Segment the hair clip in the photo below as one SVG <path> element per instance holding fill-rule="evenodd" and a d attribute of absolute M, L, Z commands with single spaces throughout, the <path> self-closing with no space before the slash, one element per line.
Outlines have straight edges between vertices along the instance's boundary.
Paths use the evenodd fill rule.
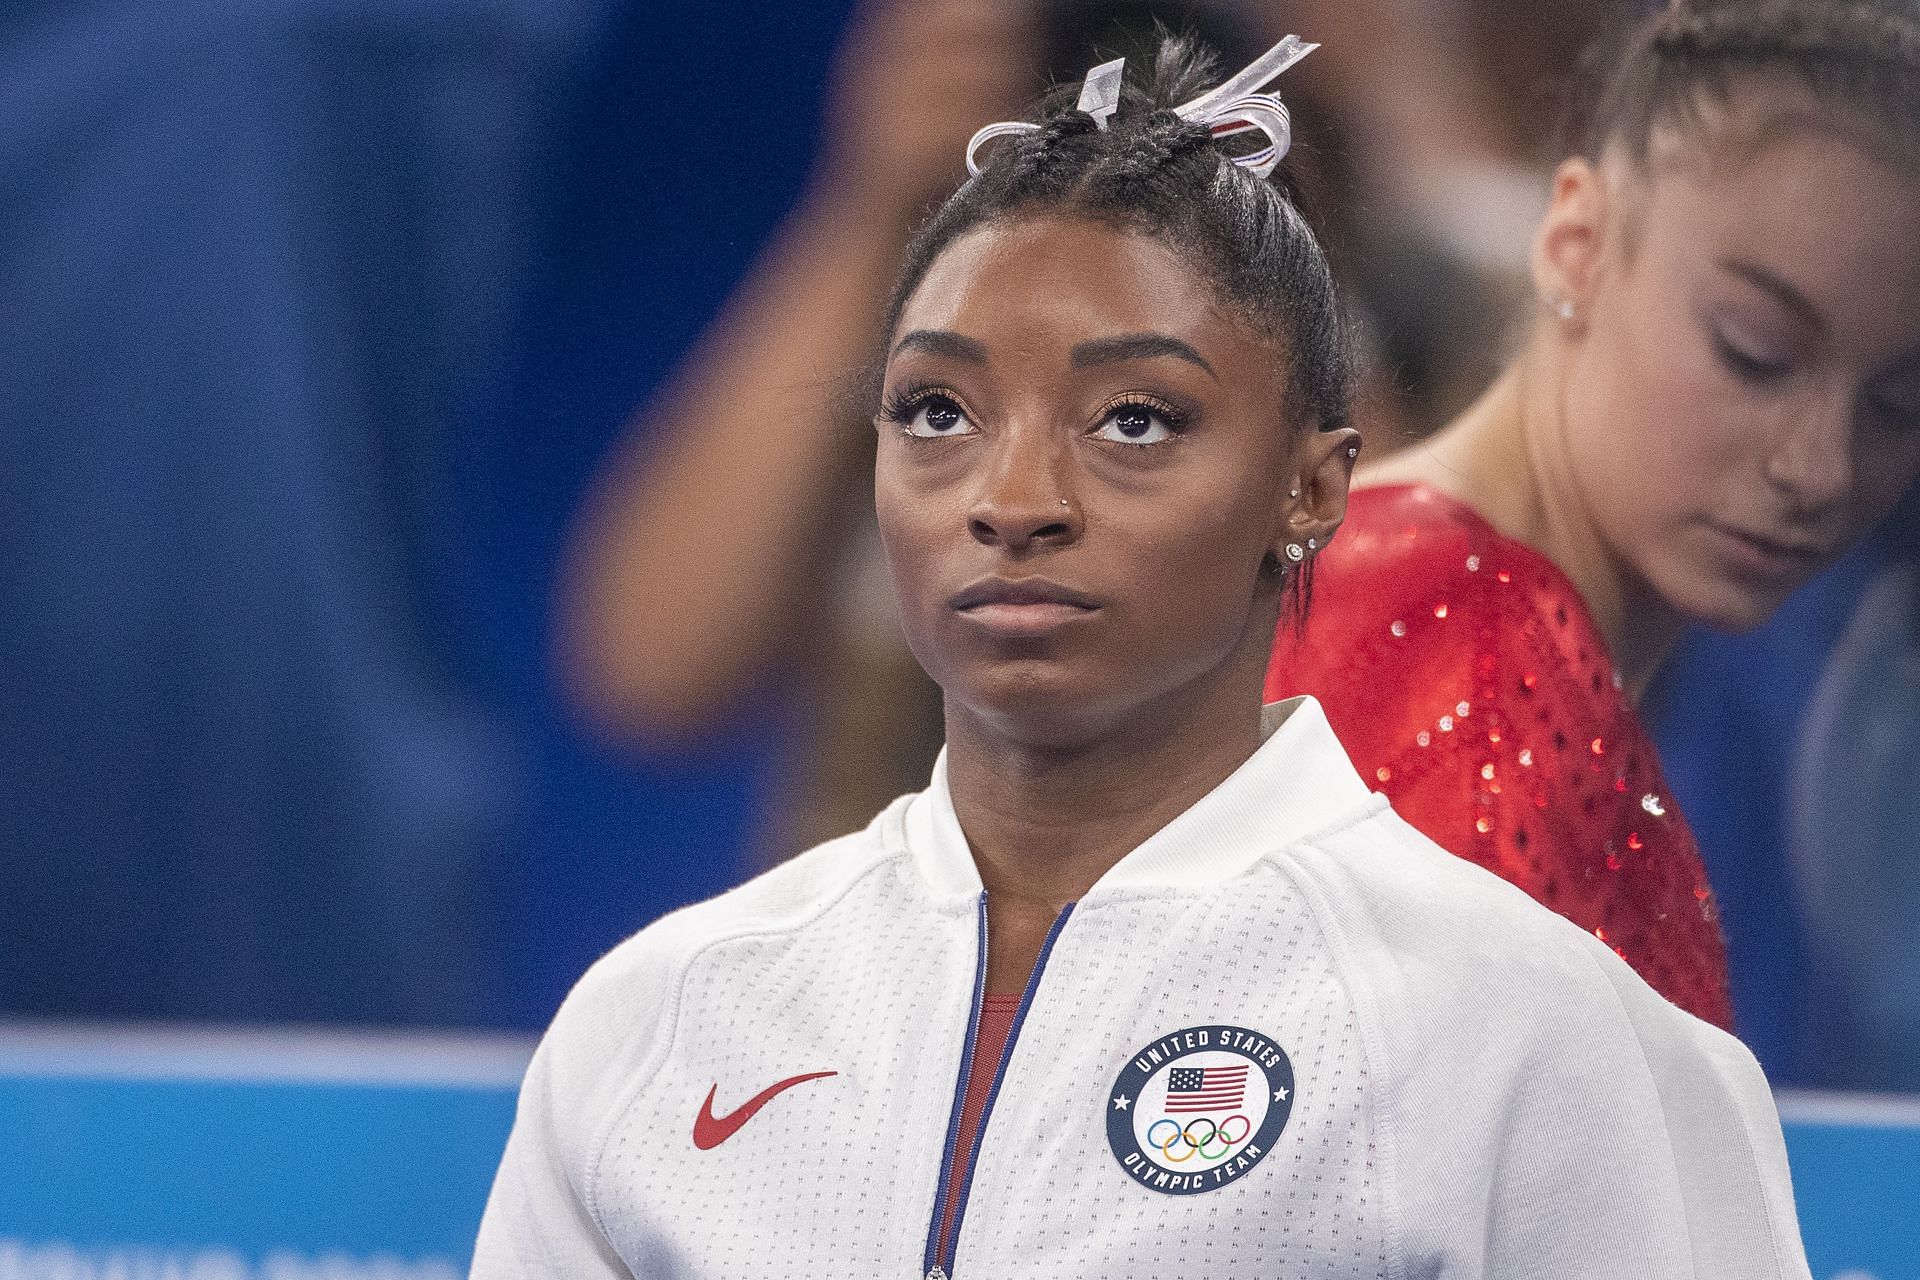
<path fill-rule="evenodd" d="M 1277 96 L 1260 91 L 1319 46 L 1290 34 L 1254 62 L 1218 87 L 1174 109 L 1183 120 L 1206 126 L 1216 139 L 1256 130 L 1264 134 L 1268 145 L 1247 155 L 1230 157 L 1232 163 L 1264 178 L 1274 170 L 1291 146 L 1290 113 Z M 1090 69 L 1084 81 L 1076 108 L 1091 116 L 1099 129 L 1105 129 L 1119 102 L 1124 59 L 1116 59 Z M 995 122 L 977 131 L 966 145 L 966 164 L 970 176 L 978 177 L 981 171 L 976 158 L 981 146 L 998 137 L 1037 131 L 1040 126 L 1026 122 Z"/>
<path fill-rule="evenodd" d="M 1078 110 L 1091 116 L 1099 130 L 1106 130 L 1109 118 L 1116 112 L 1120 100 L 1125 61 L 1123 57 L 1095 66 L 1086 73 L 1077 103 Z"/>

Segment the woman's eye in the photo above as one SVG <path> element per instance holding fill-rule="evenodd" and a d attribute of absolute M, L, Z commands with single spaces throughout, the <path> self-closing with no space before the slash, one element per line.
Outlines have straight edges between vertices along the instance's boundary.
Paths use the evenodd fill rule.
<path fill-rule="evenodd" d="M 1788 361 L 1771 359 L 1753 354 L 1734 344 L 1725 335 L 1715 334 L 1713 340 L 1719 358 L 1735 375 L 1750 383 L 1762 384 L 1778 381 L 1790 372 L 1791 366 Z"/>
<path fill-rule="evenodd" d="M 919 438 L 937 438 L 967 435 L 973 433 L 973 427 L 957 404 L 944 396 L 933 396 L 923 400 L 904 422 L 904 433 Z"/>
<path fill-rule="evenodd" d="M 1172 427 L 1161 413 L 1142 405 L 1122 405 L 1110 413 L 1094 433 L 1094 438 L 1131 445 L 1149 445 L 1162 442 L 1173 435 Z"/>

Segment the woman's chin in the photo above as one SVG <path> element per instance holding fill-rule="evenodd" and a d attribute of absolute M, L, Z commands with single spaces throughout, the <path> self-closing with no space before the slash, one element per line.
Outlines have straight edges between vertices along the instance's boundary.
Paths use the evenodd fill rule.
<path fill-rule="evenodd" d="M 1678 612 L 1694 622 L 1723 633 L 1742 634 L 1756 630 L 1770 620 L 1786 600 L 1802 583 L 1759 589 L 1751 585 L 1715 579 L 1691 583 L 1682 591 L 1674 593 L 1668 598 Z"/>
<path fill-rule="evenodd" d="M 1114 705 L 1111 685 L 1104 688 L 1085 673 L 1052 662 L 1037 661 L 997 664 L 992 671 L 970 673 L 968 679 L 948 684 L 946 698 L 1001 740 L 1010 744 L 1040 749 L 1067 749 L 1093 741 L 1109 733 L 1124 711 Z"/>

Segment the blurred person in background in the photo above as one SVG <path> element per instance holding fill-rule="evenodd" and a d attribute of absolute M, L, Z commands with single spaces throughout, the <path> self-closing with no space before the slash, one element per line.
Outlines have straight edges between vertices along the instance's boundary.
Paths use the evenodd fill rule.
<path fill-rule="evenodd" d="M 554 86 L 580 45 L 586 4 L 495 0 L 449 5 L 332 0 L 163 5 L 124 0 L 96 5 L 11 4 L 0 22 L 0 280 L 0 545 L 0 1012 L 41 1015 L 477 1024 L 500 1018 L 489 884 L 509 844 L 516 786 L 512 747 L 477 695 L 446 579 L 454 528 L 447 445 L 456 416 L 497 357 L 526 253 L 530 152 Z"/>
<path fill-rule="evenodd" d="M 1490 867 L 1610 943 L 1667 997 L 1722 1026 L 1731 1022 L 1722 947 L 1706 873 L 1634 707 L 1688 619 L 1752 628 L 1890 511 L 1920 467 L 1920 181 L 1920 16 L 1897 0 L 1698 0 L 1649 17 L 1601 65 L 1532 251 L 1542 312 L 1516 361 L 1477 405 L 1435 437 L 1362 472 L 1342 537 L 1320 564 L 1321 605 L 1302 637 L 1281 632 L 1267 694 L 1316 693 L 1361 766 L 1407 817 L 1445 847 Z"/>

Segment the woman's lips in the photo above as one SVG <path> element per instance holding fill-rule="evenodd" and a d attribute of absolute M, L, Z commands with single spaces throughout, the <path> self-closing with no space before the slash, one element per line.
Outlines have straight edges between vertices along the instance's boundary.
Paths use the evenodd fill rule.
<path fill-rule="evenodd" d="M 1089 618 L 1100 610 L 1099 604 L 1084 594 L 1043 578 L 1008 579 L 995 577 L 977 581 L 956 594 L 949 603 L 958 615 L 990 632 L 1005 637 L 1038 637 L 1077 621 Z"/>
<path fill-rule="evenodd" d="M 1823 553 L 1818 544 L 1796 541 L 1785 541 L 1750 532 L 1735 526 L 1716 523 L 1712 527 L 1718 535 L 1725 555 L 1737 570 L 1749 576 L 1773 579 L 1793 576 L 1807 572 L 1822 563 Z"/>

